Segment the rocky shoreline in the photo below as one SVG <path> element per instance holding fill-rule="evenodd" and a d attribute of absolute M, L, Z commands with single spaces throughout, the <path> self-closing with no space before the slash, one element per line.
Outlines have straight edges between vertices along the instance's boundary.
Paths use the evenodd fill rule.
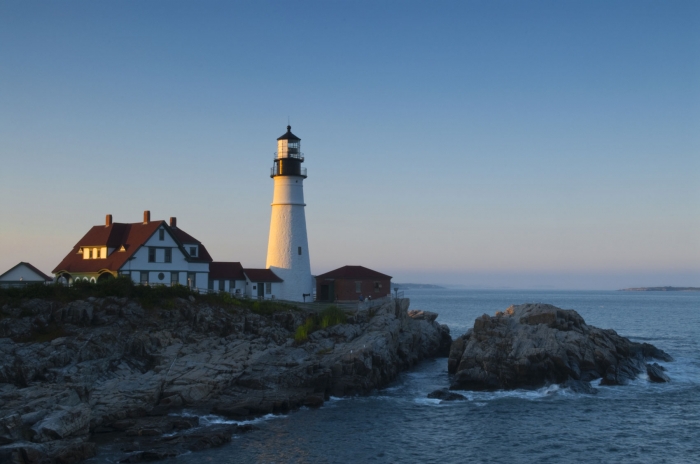
<path fill-rule="evenodd" d="M 525 388 L 537 388 L 550 384 L 562 384 L 574 390 L 586 393 L 596 393 L 590 382 L 600 378 L 603 385 L 623 385 L 641 374 L 647 374 L 651 382 L 666 382 L 670 380 L 658 363 L 648 363 L 654 359 L 668 362 L 673 360 L 670 355 L 648 343 L 635 343 L 611 330 L 589 326 L 576 311 L 562 309 L 546 304 L 525 304 L 512 307 L 491 317 L 486 314 L 476 319 L 473 328 L 453 342 L 448 362 L 448 371 L 453 375 L 450 390 L 491 390 Z"/>
<path fill-rule="evenodd" d="M 173 299 L 166 308 L 145 309 L 134 300 L 113 297 L 93 298 L 65 303 L 36 299 L 2 307 L 0 327 L 0 462 L 35 463 L 76 463 L 96 455 L 98 444 L 106 440 L 119 445 L 124 463 L 166 458 L 227 443 L 233 434 L 247 433 L 252 427 L 222 424 L 204 427 L 197 418 L 178 415 L 185 408 L 240 421 L 271 413 L 284 413 L 302 406 L 319 407 L 330 396 L 365 394 L 390 382 L 402 371 L 429 357 L 447 356 L 452 341 L 447 326 L 436 323 L 434 313 L 408 311 L 408 299 L 388 300 L 377 308 L 352 314 L 346 323 L 314 331 L 303 344 L 293 341 L 294 331 L 309 315 L 311 310 L 291 310 L 264 315 L 238 307 L 219 306 L 197 301 L 194 297 Z"/>

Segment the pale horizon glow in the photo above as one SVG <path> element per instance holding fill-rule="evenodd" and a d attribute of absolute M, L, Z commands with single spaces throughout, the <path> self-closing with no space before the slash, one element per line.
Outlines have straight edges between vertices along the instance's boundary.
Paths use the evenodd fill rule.
<path fill-rule="evenodd" d="M 394 281 L 466 286 L 470 288 L 605 289 L 646 286 L 700 286 L 700 3 L 691 1 L 538 2 L 296 2 L 24 2 L 0 3 L 0 187 L 0 273 L 25 260 L 48 274 L 92 226 L 102 224 L 107 213 L 117 222 L 138 222 L 147 208 L 154 220 L 176 216 L 180 227 L 203 242 L 216 261 L 239 261 L 247 268 L 265 267 L 273 185 L 269 175 L 277 138 L 285 132 L 288 118 L 306 156 L 304 191 L 312 273 L 319 274 L 344 265 L 362 265 L 394 276 Z"/>

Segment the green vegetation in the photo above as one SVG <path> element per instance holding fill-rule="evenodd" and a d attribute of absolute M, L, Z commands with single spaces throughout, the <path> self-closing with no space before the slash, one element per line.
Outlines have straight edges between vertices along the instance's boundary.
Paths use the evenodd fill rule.
<path fill-rule="evenodd" d="M 305 323 L 297 328 L 294 339 L 297 343 L 301 343 L 307 340 L 309 335 L 315 331 L 336 325 L 345 323 L 347 319 L 346 315 L 341 309 L 336 306 L 329 306 L 316 315 L 311 316 L 306 319 Z"/>
<path fill-rule="evenodd" d="M 175 309 L 175 298 L 188 299 L 191 295 L 199 301 L 214 305 L 226 307 L 231 310 L 244 308 L 261 315 L 270 315 L 275 313 L 299 309 L 291 304 L 273 300 L 258 301 L 247 298 L 240 299 L 225 293 L 199 294 L 182 285 L 166 286 L 162 285 L 150 286 L 135 285 L 129 277 L 119 277 L 94 283 L 86 282 L 77 282 L 71 286 L 56 284 L 51 285 L 35 284 L 22 287 L 0 288 L 0 308 L 5 304 L 18 305 L 24 300 L 31 299 L 40 299 L 65 303 L 78 300 L 83 300 L 90 297 L 100 298 L 111 297 L 135 299 L 146 309 L 158 307 L 162 309 Z"/>

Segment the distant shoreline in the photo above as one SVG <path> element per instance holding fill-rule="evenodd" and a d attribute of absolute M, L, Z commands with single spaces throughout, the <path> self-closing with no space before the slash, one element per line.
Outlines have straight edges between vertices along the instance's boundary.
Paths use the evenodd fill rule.
<path fill-rule="evenodd" d="M 396 286 L 400 289 L 415 289 L 419 288 L 434 289 L 442 289 L 446 288 L 438 285 L 431 284 L 409 283 L 394 283 L 396 284 L 392 284 L 392 286 Z"/>
<path fill-rule="evenodd" d="M 618 290 L 621 291 L 700 291 L 700 287 L 679 287 L 666 286 L 662 287 L 649 287 L 629 288 Z"/>

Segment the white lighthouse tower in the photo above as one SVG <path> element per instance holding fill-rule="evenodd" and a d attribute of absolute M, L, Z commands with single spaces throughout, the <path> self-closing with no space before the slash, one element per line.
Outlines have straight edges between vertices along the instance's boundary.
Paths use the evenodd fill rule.
<path fill-rule="evenodd" d="M 300 139 L 291 132 L 291 126 L 287 126 L 287 132 L 278 139 L 278 148 L 271 171 L 271 176 L 274 181 L 274 189 L 266 267 L 270 269 L 283 280 L 281 293 L 278 298 L 293 301 L 311 301 L 313 283 L 311 274 L 305 216 L 305 207 L 303 191 L 303 181 L 307 177 L 306 168 L 300 167 L 304 159 L 300 149 Z"/>

